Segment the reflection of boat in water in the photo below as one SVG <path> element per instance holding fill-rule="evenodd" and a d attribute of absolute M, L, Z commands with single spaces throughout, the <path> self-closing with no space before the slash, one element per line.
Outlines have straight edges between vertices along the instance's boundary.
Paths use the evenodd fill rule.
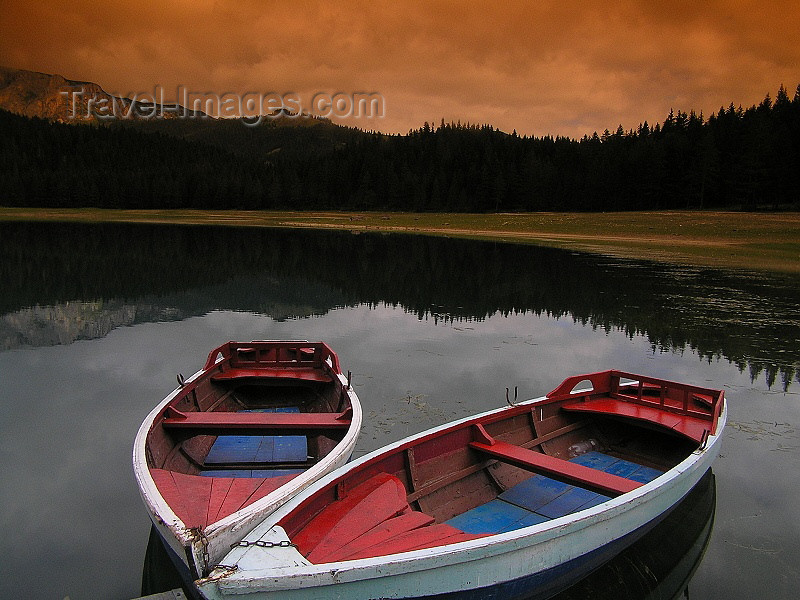
<path fill-rule="evenodd" d="M 726 414 L 723 392 L 614 370 L 570 377 L 547 396 L 456 421 L 410 437 L 368 454 L 321 479 L 263 520 L 235 546 L 207 578 L 195 582 L 204 597 L 301 598 L 410 598 L 436 596 L 460 598 L 547 598 L 573 584 L 624 550 L 664 518 L 704 475 L 716 457 Z"/>
<path fill-rule="evenodd" d="M 709 470 L 682 502 L 660 523 L 649 533 L 620 554 L 584 579 L 556 596 L 551 600 L 584 600 L 589 597 L 596 600 L 669 600 L 683 596 L 690 580 L 702 559 L 712 534 L 716 505 L 716 490 L 713 472 Z"/>
<path fill-rule="evenodd" d="M 626 550 L 581 581 L 556 596 L 551 600 L 584 600 L 589 597 L 598 600 L 666 600 L 681 597 L 702 558 L 712 533 L 716 504 L 716 490 L 713 472 L 709 470 L 682 502 L 656 527 Z M 142 595 L 152 594 L 180 587 L 182 583 L 180 576 L 166 553 L 159 534 L 152 528 L 143 567 Z"/>

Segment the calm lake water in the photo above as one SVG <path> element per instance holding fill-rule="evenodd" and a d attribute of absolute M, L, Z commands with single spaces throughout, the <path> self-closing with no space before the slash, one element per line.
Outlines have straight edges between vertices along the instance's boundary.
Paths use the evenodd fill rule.
<path fill-rule="evenodd" d="M 714 474 L 659 535 L 564 598 L 581 598 L 614 588 L 613 598 L 670 597 L 687 586 L 692 599 L 795 598 L 800 587 L 800 435 L 800 278 L 623 261 L 546 248 L 421 237 L 273 230 L 157 226 L 0 223 L 0 517 L 2 521 L 0 598 L 123 599 L 139 596 L 150 525 L 131 471 L 131 446 L 140 421 L 176 384 L 176 375 L 196 372 L 210 349 L 227 340 L 282 339 L 326 340 L 338 353 L 344 370 L 350 370 L 366 416 L 357 455 L 422 429 L 504 404 L 507 387 L 518 386 L 520 397 L 543 396 L 568 375 L 614 368 L 726 390 L 730 417 Z M 652 591 L 657 573 L 669 590 Z"/>

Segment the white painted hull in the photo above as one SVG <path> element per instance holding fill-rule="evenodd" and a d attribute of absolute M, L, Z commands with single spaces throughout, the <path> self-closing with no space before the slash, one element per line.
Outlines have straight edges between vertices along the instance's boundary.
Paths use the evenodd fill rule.
<path fill-rule="evenodd" d="M 244 535 L 263 519 L 318 479 L 346 463 L 350 458 L 355 447 L 362 420 L 362 410 L 358 399 L 344 375 L 338 374 L 340 380 L 350 397 L 353 411 L 351 419 L 352 426 L 336 448 L 312 467 L 273 492 L 238 511 L 208 526 L 201 535 L 195 530 L 186 527 L 182 520 L 176 515 L 159 491 L 148 468 L 145 454 L 146 438 L 156 419 L 166 406 L 182 389 L 177 388 L 149 413 L 138 431 L 133 448 L 133 466 L 140 493 L 154 525 L 163 539 L 181 560 L 190 573 L 203 573 L 209 566 L 217 564 Z M 189 384 L 204 373 L 200 370 L 184 381 Z"/>
<path fill-rule="evenodd" d="M 715 434 L 709 436 L 705 445 L 676 466 L 649 483 L 597 506 L 537 525 L 461 543 L 366 559 L 324 564 L 310 564 L 293 548 L 236 547 L 223 559 L 223 565 L 236 565 L 236 570 L 219 568 L 208 579 L 197 581 L 198 588 L 206 599 L 240 598 L 272 600 L 283 599 L 328 599 L 409 598 L 451 593 L 455 597 L 485 597 L 502 598 L 510 582 L 528 582 L 546 589 L 557 575 L 562 588 L 586 574 L 580 566 L 590 569 L 588 557 L 602 558 L 603 548 L 616 554 L 677 505 L 710 468 L 719 451 L 728 409 L 723 407 Z M 273 514 L 246 536 L 246 540 L 288 540 L 282 529 L 274 526 L 280 519 L 326 483 L 380 454 L 418 437 L 451 427 L 450 423 L 367 455 L 321 480 Z"/>

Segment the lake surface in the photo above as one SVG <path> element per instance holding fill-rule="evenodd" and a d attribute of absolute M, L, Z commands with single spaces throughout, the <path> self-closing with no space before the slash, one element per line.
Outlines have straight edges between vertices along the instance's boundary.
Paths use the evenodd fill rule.
<path fill-rule="evenodd" d="M 676 594 L 688 585 L 691 598 L 795 598 L 800 585 L 800 434 L 800 278 L 618 260 L 540 247 L 407 236 L 232 228 L 32 223 L 0 223 L 0 517 L 3 526 L 0 598 L 123 599 L 139 595 L 150 524 L 131 471 L 131 446 L 141 420 L 175 385 L 178 372 L 187 376 L 201 367 L 209 350 L 227 340 L 276 339 L 326 340 L 338 353 L 344 370 L 350 370 L 366 415 L 356 455 L 428 427 L 505 404 L 506 388 L 518 387 L 521 399 L 544 395 L 569 375 L 614 368 L 726 390 L 730 417 L 711 481 L 651 545 L 636 550 L 646 569 L 615 567 L 590 584 L 602 589 L 622 579 L 626 598 L 645 598 L 653 587 L 642 580 L 642 571 L 674 578 Z M 580 598 L 592 587 L 565 597 Z"/>

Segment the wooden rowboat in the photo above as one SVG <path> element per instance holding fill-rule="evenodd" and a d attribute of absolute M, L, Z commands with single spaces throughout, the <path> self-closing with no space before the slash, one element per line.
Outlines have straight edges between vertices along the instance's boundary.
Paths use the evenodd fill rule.
<path fill-rule="evenodd" d="M 576 581 L 635 542 L 668 514 L 708 471 L 718 452 L 726 417 L 724 392 L 616 371 L 570 377 L 547 396 L 498 409 L 423 432 L 369 454 L 324 477 L 261 522 L 239 542 L 208 577 L 195 582 L 199 592 L 207 599 L 230 598 L 411 598 L 431 596 L 460 598 L 547 598 Z"/>
<path fill-rule="evenodd" d="M 190 580 L 205 575 L 256 523 L 314 481 L 348 461 L 356 442 L 362 419 L 361 406 L 347 378 L 342 374 L 336 354 L 324 343 L 273 341 L 257 341 L 244 343 L 229 342 L 211 351 L 203 368 L 184 381 L 145 418 L 136 437 L 133 452 L 134 472 L 144 501 L 153 522 L 183 573 Z"/>

